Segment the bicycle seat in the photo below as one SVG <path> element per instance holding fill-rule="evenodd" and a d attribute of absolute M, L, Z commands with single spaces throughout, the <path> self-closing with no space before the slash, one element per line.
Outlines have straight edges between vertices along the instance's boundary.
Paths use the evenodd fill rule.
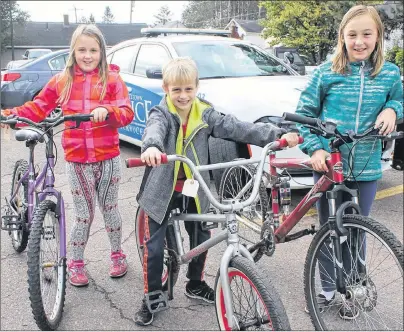
<path fill-rule="evenodd" d="M 36 130 L 28 129 L 20 129 L 22 130 L 18 130 L 15 134 L 15 137 L 17 141 L 37 141 L 41 143 L 45 142 L 44 141 L 44 138 L 42 134 L 35 131 Z"/>

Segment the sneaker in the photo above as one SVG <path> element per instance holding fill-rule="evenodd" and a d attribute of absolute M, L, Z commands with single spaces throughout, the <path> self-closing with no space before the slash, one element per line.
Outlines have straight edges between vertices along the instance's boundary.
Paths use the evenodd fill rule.
<path fill-rule="evenodd" d="M 135 317 L 135 323 L 140 326 L 146 326 L 150 325 L 153 321 L 154 317 L 154 314 L 150 312 L 148 308 L 144 299 L 143 298 L 141 308 L 136 312 Z"/>
<path fill-rule="evenodd" d="M 111 263 L 109 275 L 113 278 L 118 278 L 124 276 L 127 272 L 128 267 L 127 264 L 126 259 L 126 255 L 122 253 L 122 251 L 118 252 L 115 252 L 111 253 Z"/>
<path fill-rule="evenodd" d="M 322 313 L 324 312 L 326 308 L 334 304 L 335 300 L 335 292 L 333 296 L 330 300 L 327 300 L 325 296 L 321 293 L 317 295 L 317 297 L 318 309 L 320 313 Z M 310 313 L 306 305 L 305 310 L 306 313 Z"/>
<path fill-rule="evenodd" d="M 214 297 L 214 290 L 210 287 L 207 285 L 205 281 L 189 281 L 186 286 L 186 288 L 185 295 L 191 298 L 198 299 L 200 299 L 208 303 L 214 303 L 215 298 Z"/>
<path fill-rule="evenodd" d="M 352 302 L 344 301 L 340 309 L 339 310 L 339 316 L 343 319 L 348 320 L 352 320 L 358 317 L 359 315 L 359 310 Z"/>
<path fill-rule="evenodd" d="M 83 260 L 72 260 L 68 263 L 68 267 L 69 281 L 73 286 L 80 287 L 85 286 L 89 284 L 89 281 L 85 271 L 84 264 Z"/>

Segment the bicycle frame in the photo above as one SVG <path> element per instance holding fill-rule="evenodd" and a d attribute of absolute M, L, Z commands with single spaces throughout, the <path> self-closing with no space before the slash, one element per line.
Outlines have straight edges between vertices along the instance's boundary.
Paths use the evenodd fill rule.
<path fill-rule="evenodd" d="M 227 319 L 232 329 L 238 328 L 238 323 L 235 318 L 232 305 L 230 283 L 227 272 L 230 261 L 234 256 L 240 255 L 252 261 L 255 261 L 248 249 L 239 244 L 238 227 L 237 217 L 235 212 L 253 203 L 257 197 L 261 178 L 266 157 L 270 149 L 286 142 L 269 143 L 263 149 L 260 158 L 256 159 L 239 160 L 209 165 L 196 166 L 186 157 L 179 155 L 170 155 L 165 157 L 165 163 L 175 161 L 179 161 L 187 164 L 196 179 L 212 205 L 224 213 L 217 214 L 186 214 L 173 213 L 170 218 L 169 222 L 173 224 L 179 255 L 179 261 L 181 265 L 187 263 L 195 257 L 221 242 L 227 240 L 228 245 L 220 261 L 220 278 L 222 285 Z M 252 192 L 250 196 L 246 201 L 242 202 L 235 201 L 228 204 L 222 204 L 216 200 L 200 173 L 201 172 L 241 165 L 252 164 L 258 164 L 257 177 L 254 182 Z M 188 252 L 184 252 L 181 235 L 179 222 L 180 220 L 197 222 L 201 221 L 226 224 L 226 230 L 222 230 L 219 234 L 208 240 L 202 243 Z M 127 167 L 140 166 L 145 165 L 135 157 L 134 163 L 126 161 Z"/>
<path fill-rule="evenodd" d="M 60 223 L 60 252 L 61 258 L 66 257 L 66 245 L 65 218 L 64 201 L 61 192 L 56 190 L 54 187 L 55 180 L 54 175 L 55 157 L 53 151 L 53 128 L 47 131 L 46 152 L 46 162 L 37 178 L 35 178 L 34 157 L 34 150 L 37 142 L 26 143 L 29 149 L 28 171 L 27 171 L 18 182 L 14 193 L 10 194 L 9 203 L 14 199 L 23 181 L 28 180 L 28 224 L 31 224 L 34 212 L 35 205 L 45 200 L 49 196 L 55 197 L 57 201 L 57 209 L 56 213 Z M 39 130 L 29 127 L 30 130 L 36 131 L 42 134 Z M 39 194 L 35 191 L 41 187 L 41 191 Z"/>
<path fill-rule="evenodd" d="M 335 184 L 342 184 L 344 181 L 344 176 L 342 170 L 342 163 L 341 154 L 338 150 L 331 153 L 331 158 L 326 160 L 326 163 L 329 171 L 319 179 L 317 183 L 312 188 L 289 215 L 283 218 L 282 222 L 279 226 L 279 207 L 278 192 L 277 188 L 273 186 L 271 190 L 272 198 L 272 208 L 275 227 L 276 225 L 275 235 L 278 242 L 283 242 L 286 236 L 308 211 L 322 196 L 327 190 Z M 278 176 L 276 169 L 281 168 L 293 169 L 294 168 L 310 168 L 310 159 L 298 159 L 276 158 L 276 152 L 271 152 L 269 156 L 270 170 L 270 175 L 274 177 Z M 335 204 L 332 212 L 330 215 L 335 215 Z M 357 204 L 358 203 L 357 198 L 353 197 L 354 198 L 353 202 Z"/>

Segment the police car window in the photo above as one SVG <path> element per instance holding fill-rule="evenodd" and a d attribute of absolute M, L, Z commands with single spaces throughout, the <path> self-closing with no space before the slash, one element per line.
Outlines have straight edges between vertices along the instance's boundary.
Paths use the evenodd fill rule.
<path fill-rule="evenodd" d="M 222 41 L 211 41 L 183 42 L 173 43 L 173 46 L 179 56 L 190 56 L 196 63 L 198 67 L 200 78 L 203 79 L 227 77 L 264 76 L 287 75 L 291 75 L 288 69 L 280 61 L 273 58 L 265 52 L 248 44 L 230 42 Z"/>
<path fill-rule="evenodd" d="M 136 45 L 132 45 L 120 49 L 116 51 L 113 55 L 112 59 L 111 64 L 115 64 L 119 66 L 121 71 L 124 72 L 131 72 L 132 70 L 131 65 L 133 58 L 135 55 Z"/>
<path fill-rule="evenodd" d="M 164 63 L 168 61 L 170 57 L 165 48 L 159 45 L 145 44 L 141 46 L 136 62 L 134 74 L 141 76 L 146 76 L 146 69 L 158 67 L 162 67 Z"/>

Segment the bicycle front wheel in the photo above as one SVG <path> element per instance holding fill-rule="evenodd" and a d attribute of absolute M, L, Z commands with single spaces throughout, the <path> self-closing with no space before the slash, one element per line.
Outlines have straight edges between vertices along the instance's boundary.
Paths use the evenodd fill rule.
<path fill-rule="evenodd" d="M 230 262 L 227 272 L 230 283 L 231 297 L 234 315 L 238 323 L 238 330 L 291 330 L 288 318 L 282 302 L 278 294 L 273 286 L 268 279 L 263 277 L 253 262 L 243 257 L 238 257 L 233 258 Z M 215 290 L 215 302 L 217 318 L 220 330 L 232 330 L 227 318 L 224 300 L 223 286 L 220 279 L 220 269 L 216 275 Z"/>
<path fill-rule="evenodd" d="M 330 237 L 330 232 L 328 224 L 324 225 L 315 235 L 309 248 L 306 259 L 304 273 L 304 285 L 307 308 L 314 326 L 318 330 L 403 330 L 403 246 L 394 235 L 384 226 L 370 218 L 358 215 L 344 215 L 343 224 L 348 231 L 348 236 L 340 238 L 343 257 L 342 267 L 346 288 L 346 294 L 334 293 L 334 297 L 324 298 L 324 291 L 332 293 L 336 288 L 334 265 L 334 252 Z"/>
<path fill-rule="evenodd" d="M 262 227 L 265 216 L 268 210 L 269 203 L 269 199 L 265 184 L 261 180 L 258 195 L 254 203 L 237 213 L 240 217 L 239 230 L 239 235 L 241 243 L 248 248 L 261 240 Z M 240 165 L 227 168 L 223 174 L 220 185 L 219 193 L 218 193 L 220 202 L 224 204 L 228 201 L 231 202 L 236 198 L 242 201 L 244 201 L 250 197 L 252 190 L 256 172 L 254 167 L 250 165 Z M 260 248 L 251 253 L 256 263 L 264 254 L 264 249 Z"/>
<path fill-rule="evenodd" d="M 60 257 L 60 250 L 59 221 L 56 215 L 56 205 L 53 201 L 47 200 L 40 203 L 34 214 L 29 240 L 27 256 L 28 256 L 28 276 L 29 292 L 32 310 L 36 323 L 41 330 L 55 330 L 58 326 L 62 318 L 65 299 L 66 287 L 66 257 Z"/>

